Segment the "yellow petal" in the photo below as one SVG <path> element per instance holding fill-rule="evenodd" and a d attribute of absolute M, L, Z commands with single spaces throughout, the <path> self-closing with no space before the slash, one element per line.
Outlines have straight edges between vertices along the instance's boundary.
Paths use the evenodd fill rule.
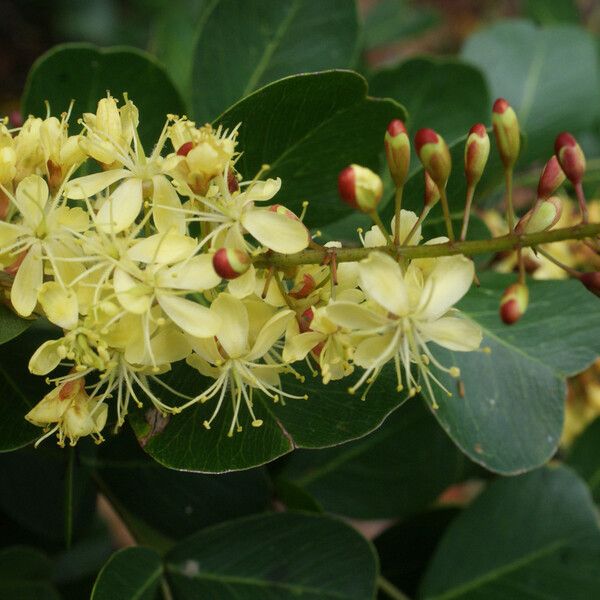
<path fill-rule="evenodd" d="M 142 179 L 131 177 L 122 182 L 102 205 L 97 215 L 97 228 L 106 233 L 118 233 L 125 230 L 132 225 L 139 214 L 142 207 L 143 198 L 142 185 Z"/>
<path fill-rule="evenodd" d="M 246 353 L 248 349 L 248 338 L 249 324 L 248 313 L 243 303 L 238 299 L 227 293 L 221 293 L 213 302 L 211 306 L 211 310 L 220 316 L 222 323 L 217 335 L 219 341 L 228 355 L 234 359 Z"/>
<path fill-rule="evenodd" d="M 172 228 L 171 230 L 152 235 L 136 243 L 127 251 L 127 255 L 131 260 L 145 263 L 170 264 L 186 259 L 193 253 L 196 247 L 196 242 L 191 237 L 181 234 Z"/>
<path fill-rule="evenodd" d="M 207 254 L 203 254 L 194 257 L 184 263 L 178 264 L 167 269 L 163 269 L 155 276 L 158 287 L 196 291 L 201 291 L 211 289 L 215 287 L 221 282 L 221 278 L 215 273 L 212 261 L 212 256 Z"/>
<path fill-rule="evenodd" d="M 278 312 L 266 322 L 260 331 L 250 353 L 246 356 L 247 360 L 255 360 L 265 355 L 282 336 L 289 321 L 294 317 L 294 313 L 290 310 L 286 309 Z"/>
<path fill-rule="evenodd" d="M 387 323 L 387 319 L 364 306 L 345 301 L 334 301 L 325 308 L 326 316 L 339 326 L 352 330 L 370 329 L 379 327 Z"/>
<path fill-rule="evenodd" d="M 251 185 L 244 194 L 244 201 L 248 202 L 253 201 L 261 201 L 268 200 L 277 194 L 281 187 L 281 179 L 279 178 L 274 179 L 270 178 L 265 181 L 257 181 L 252 184 Z"/>
<path fill-rule="evenodd" d="M 419 323 L 419 330 L 425 337 L 425 341 L 432 341 L 441 346 L 450 350 L 459 351 L 472 351 L 479 348 L 482 338 L 482 332 L 480 327 L 473 322 L 463 318 L 453 317 L 443 317 L 435 321 L 427 323 Z"/>
<path fill-rule="evenodd" d="M 282 354 L 284 361 L 289 362 L 294 362 L 304 359 L 308 353 L 324 339 L 324 334 L 314 331 L 303 332 L 287 339 Z"/>
<path fill-rule="evenodd" d="M 18 314 L 25 317 L 30 316 L 36 306 L 38 293 L 43 281 L 43 265 L 41 245 L 37 243 L 30 248 L 18 270 L 11 289 L 11 301 Z"/>
<path fill-rule="evenodd" d="M 48 340 L 38 347 L 30 359 L 28 367 L 30 372 L 35 375 L 46 375 L 56 368 L 60 362 L 64 357 L 59 354 L 58 349 L 63 343 L 62 339 L 56 340 Z"/>
<path fill-rule="evenodd" d="M 89 198 L 101 191 L 107 188 L 114 183 L 131 175 L 130 171 L 123 169 L 116 169 L 93 174 L 74 179 L 68 182 L 65 186 L 65 195 L 71 199 L 82 199 Z"/>
<path fill-rule="evenodd" d="M 78 324 L 78 304 L 77 295 L 72 289 L 64 289 L 58 282 L 52 281 L 48 281 L 43 284 L 38 295 L 39 301 L 48 319 L 53 323 L 64 329 L 72 329 Z"/>
<path fill-rule="evenodd" d="M 36 175 L 30 175 L 22 180 L 17 187 L 15 199 L 18 207 L 22 215 L 27 226 L 35 230 L 44 218 L 44 209 L 48 199 L 48 187 L 44 179 Z"/>
<path fill-rule="evenodd" d="M 183 235 L 186 231 L 185 213 L 181 210 L 181 202 L 177 193 L 167 178 L 163 175 L 158 175 L 152 178 L 154 188 L 152 200 L 153 210 L 153 218 L 157 229 L 162 232 L 172 229 Z"/>
<path fill-rule="evenodd" d="M 359 343 L 353 356 L 353 362 L 357 365 L 366 368 L 385 364 L 392 356 L 395 349 L 395 345 L 390 345 L 396 332 L 391 332 L 386 334 L 370 337 Z"/>
<path fill-rule="evenodd" d="M 116 268 L 114 273 L 113 282 L 114 289 L 118 300 L 125 310 L 135 314 L 145 314 L 151 307 L 152 297 L 149 289 L 135 279 L 128 273 L 120 268 Z"/>
<path fill-rule="evenodd" d="M 216 313 L 201 305 L 181 297 L 161 293 L 157 292 L 156 296 L 161 307 L 166 315 L 177 325 L 186 332 L 195 337 L 211 337 L 217 334 L 221 325 L 221 319 Z"/>
<path fill-rule="evenodd" d="M 234 297 L 242 299 L 254 293 L 256 282 L 256 270 L 252 264 L 249 269 L 242 275 L 228 282 L 227 288 L 229 293 L 231 293 Z"/>
<path fill-rule="evenodd" d="M 245 211 L 242 216 L 241 222 L 243 226 L 255 239 L 268 248 L 280 253 L 289 254 L 299 252 L 307 247 L 309 235 L 307 230 L 303 223 L 285 215 L 265 209 L 251 209 Z"/>
<path fill-rule="evenodd" d="M 371 252 L 368 258 L 359 263 L 359 276 L 360 286 L 367 296 L 392 313 L 398 316 L 404 316 L 408 311 L 408 296 L 406 286 L 399 266 L 393 258 L 381 252 Z"/>

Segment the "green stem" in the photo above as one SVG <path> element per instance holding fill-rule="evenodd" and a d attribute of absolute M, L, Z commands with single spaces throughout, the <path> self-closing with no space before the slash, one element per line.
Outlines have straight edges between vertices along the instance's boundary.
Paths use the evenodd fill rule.
<path fill-rule="evenodd" d="M 400 236 L 400 222 L 403 190 L 403 186 L 401 186 L 396 188 L 395 197 L 395 211 L 394 242 L 398 247 L 401 243 Z"/>
<path fill-rule="evenodd" d="M 447 231 L 447 236 L 452 243 L 455 239 L 449 207 L 445 188 L 441 188 L 443 189 L 439 189 L 440 193 L 440 197 Z"/>
<path fill-rule="evenodd" d="M 369 215 L 375 224 L 381 231 L 387 241 L 388 245 L 392 246 L 393 242 L 387 229 L 383 223 L 379 215 L 376 211 L 371 211 Z"/>
<path fill-rule="evenodd" d="M 73 494 L 74 480 L 75 454 L 76 450 L 75 447 L 69 447 L 68 454 L 65 481 L 65 545 L 68 550 L 71 547 L 73 534 Z"/>
<path fill-rule="evenodd" d="M 406 595 L 388 580 L 384 577 L 380 575 L 377 579 L 377 584 L 379 588 L 385 595 L 394 600 L 410 600 L 408 596 Z"/>
<path fill-rule="evenodd" d="M 580 240 L 600 235 L 600 224 L 593 224 L 580 224 L 575 226 L 547 231 L 527 234 L 520 234 L 514 233 L 485 240 L 474 240 L 459 242 L 450 242 L 443 244 L 395 247 L 391 246 L 383 246 L 375 248 L 342 248 L 336 249 L 336 259 L 338 263 L 360 261 L 374 251 L 379 251 L 387 253 L 395 257 L 404 257 L 408 259 L 423 258 L 430 258 L 462 254 L 468 256 L 491 253 L 567 240 Z M 322 250 L 308 249 L 301 252 L 289 255 L 274 253 L 267 256 L 261 255 L 255 260 L 254 265 L 259 268 L 267 268 L 271 266 L 282 268 L 306 264 L 320 264 L 328 254 Z"/>
<path fill-rule="evenodd" d="M 471 207 L 475 189 L 475 185 L 468 185 L 466 195 L 465 211 L 464 212 L 462 227 L 460 236 L 460 240 L 464 241 L 466 238 L 470 215 Z"/>
<path fill-rule="evenodd" d="M 505 169 L 506 190 L 507 194 L 507 219 L 509 231 L 512 232 L 514 229 L 514 220 L 513 197 L 513 171 L 512 167 Z"/>

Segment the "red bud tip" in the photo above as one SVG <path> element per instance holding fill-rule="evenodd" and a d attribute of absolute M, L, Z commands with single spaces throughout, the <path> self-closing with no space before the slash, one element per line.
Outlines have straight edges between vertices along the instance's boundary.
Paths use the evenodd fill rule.
<path fill-rule="evenodd" d="M 560 165 L 556 156 L 552 156 L 545 165 L 540 177 L 537 192 L 537 197 L 544 200 L 549 198 L 558 188 L 565 181 L 566 177 Z"/>
<path fill-rule="evenodd" d="M 404 123 L 398 119 L 394 119 L 389 123 L 387 127 L 387 131 L 390 136 L 395 137 L 402 133 L 406 134 L 407 130 Z"/>
<path fill-rule="evenodd" d="M 437 144 L 439 140 L 439 135 L 432 129 L 428 128 L 424 128 L 417 131 L 414 139 L 416 151 L 419 154 L 422 148 L 426 144 Z"/>
<path fill-rule="evenodd" d="M 338 180 L 338 189 L 341 199 L 355 208 L 356 203 L 355 174 L 352 166 L 348 166 L 339 173 Z"/>
<path fill-rule="evenodd" d="M 561 167 L 569 181 L 574 185 L 581 183 L 586 167 L 586 162 L 584 153 L 574 137 L 569 132 L 563 132 L 556 137 L 555 144 L 555 154 Z"/>
<path fill-rule="evenodd" d="M 221 277 L 228 280 L 234 279 L 245 273 L 249 268 L 251 264 L 251 260 L 247 253 L 242 250 L 235 248 L 219 248 L 213 256 L 213 267 L 216 273 Z"/>
<path fill-rule="evenodd" d="M 342 200 L 354 208 L 366 213 L 370 213 L 374 211 L 379 203 L 383 194 L 383 185 L 380 177 L 368 168 L 353 164 L 342 170 L 338 177 L 338 186 L 339 194 Z"/>
<path fill-rule="evenodd" d="M 511 325 L 517 322 L 523 315 L 526 311 L 528 305 L 529 293 L 526 284 L 516 283 L 507 287 L 502 296 L 500 307 L 500 316 L 504 324 Z"/>
<path fill-rule="evenodd" d="M 580 275 L 580 280 L 587 289 L 594 294 L 600 298 L 600 272 L 587 272 Z"/>
<path fill-rule="evenodd" d="M 194 145 L 194 143 L 190 141 L 188 141 L 181 145 L 176 154 L 180 156 L 187 156 L 189 152 L 193 149 Z"/>
<path fill-rule="evenodd" d="M 469 131 L 469 135 L 471 134 L 475 134 L 482 138 L 487 137 L 487 131 L 486 126 L 480 123 L 477 123 L 471 127 Z"/>
<path fill-rule="evenodd" d="M 299 319 L 299 328 L 302 333 L 310 331 L 310 325 L 314 317 L 314 313 L 312 307 L 307 308 L 301 315 Z"/>
<path fill-rule="evenodd" d="M 503 98 L 498 98 L 494 103 L 492 111 L 497 114 L 503 114 L 509 107 L 510 109 L 510 104 Z"/>

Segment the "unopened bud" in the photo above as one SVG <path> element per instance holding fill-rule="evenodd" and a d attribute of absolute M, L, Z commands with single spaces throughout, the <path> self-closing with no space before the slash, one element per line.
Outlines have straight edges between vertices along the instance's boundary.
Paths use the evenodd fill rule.
<path fill-rule="evenodd" d="M 410 142 L 405 125 L 400 119 L 394 119 L 388 125 L 384 139 L 384 143 L 388 167 L 393 180 L 397 188 L 402 187 L 406 181 L 408 174 L 410 163 Z"/>
<path fill-rule="evenodd" d="M 417 154 L 426 171 L 427 171 L 438 188 L 443 189 L 445 188 L 450 175 L 451 167 L 451 156 L 447 145 L 443 138 L 432 129 L 420 129 L 415 136 L 415 146 Z"/>
<path fill-rule="evenodd" d="M 537 197 L 544 200 L 549 198 L 562 184 L 565 180 L 566 176 L 560 165 L 556 156 L 552 156 L 546 164 L 540 176 L 537 193 Z"/>
<path fill-rule="evenodd" d="M 465 172 L 467 183 L 471 187 L 477 185 L 484 171 L 489 156 L 490 148 L 490 142 L 485 125 L 478 123 L 471 127 L 466 141 L 464 158 L 465 162 Z"/>
<path fill-rule="evenodd" d="M 579 279 L 588 290 L 600 298 L 600 272 L 585 272 L 580 275 Z"/>
<path fill-rule="evenodd" d="M 500 98 L 495 101 L 493 106 L 492 121 L 496 142 L 501 159 L 506 169 L 512 168 L 518 157 L 520 150 L 520 131 L 516 113 L 505 99 Z"/>
<path fill-rule="evenodd" d="M 440 197 L 440 193 L 438 188 L 427 171 L 425 171 L 424 180 L 424 205 L 430 209 L 439 201 Z"/>
<path fill-rule="evenodd" d="M 562 203 L 559 197 L 551 197 L 541 202 L 522 217 L 515 228 L 515 233 L 533 233 L 545 231 L 551 229 L 560 219 L 562 212 Z"/>
<path fill-rule="evenodd" d="M 569 181 L 574 185 L 581 183 L 586 167 L 586 161 L 584 153 L 574 137 L 569 132 L 563 132 L 556 137 L 555 144 L 555 154 L 561 167 Z"/>
<path fill-rule="evenodd" d="M 235 248 L 219 248 L 213 256 L 213 267 L 216 273 L 221 277 L 228 280 L 234 279 L 245 273 L 249 268 L 251 264 L 251 260 L 248 254 L 242 250 Z"/>
<path fill-rule="evenodd" d="M 375 210 L 379 203 L 383 194 L 383 185 L 379 176 L 369 169 L 355 164 L 353 164 L 342 170 L 338 177 L 338 188 L 341 199 L 354 208 L 366 213 L 371 213 Z"/>
<path fill-rule="evenodd" d="M 500 306 L 500 316 L 504 324 L 511 325 L 517 322 L 523 315 L 526 311 L 528 305 L 529 295 L 528 287 L 524 284 L 520 283 L 516 283 L 507 287 L 502 296 Z"/>

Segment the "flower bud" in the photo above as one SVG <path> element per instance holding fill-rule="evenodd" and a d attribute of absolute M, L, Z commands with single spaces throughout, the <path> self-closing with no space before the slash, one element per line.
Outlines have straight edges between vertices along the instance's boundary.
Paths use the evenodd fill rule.
<path fill-rule="evenodd" d="M 560 165 L 556 156 L 552 156 L 545 165 L 540 176 L 537 192 L 537 198 L 547 200 L 562 184 L 566 178 L 565 174 Z"/>
<path fill-rule="evenodd" d="M 451 170 L 451 156 L 447 145 L 443 138 L 432 129 L 420 129 L 415 136 L 415 145 L 417 154 L 426 171 L 427 171 L 438 188 L 445 189 Z"/>
<path fill-rule="evenodd" d="M 388 125 L 384 139 L 384 143 L 388 167 L 393 180 L 397 188 L 402 187 L 406 181 L 409 169 L 410 161 L 410 143 L 404 123 L 398 119 L 394 119 Z"/>
<path fill-rule="evenodd" d="M 383 185 L 379 176 L 369 169 L 355 164 L 347 167 L 341 171 L 338 177 L 338 188 L 341 199 L 352 207 L 366 213 L 370 213 L 374 211 L 378 205 L 383 194 Z"/>
<path fill-rule="evenodd" d="M 545 231 L 551 229 L 560 219 L 562 212 L 562 203 L 559 197 L 550 197 L 529 211 L 520 219 L 515 228 L 515 233 L 533 233 Z"/>
<path fill-rule="evenodd" d="M 465 162 L 465 173 L 468 186 L 475 186 L 479 181 L 483 173 L 489 156 L 490 146 L 489 136 L 484 125 L 479 123 L 471 127 L 466 141 L 464 158 Z"/>
<path fill-rule="evenodd" d="M 249 268 L 251 264 L 251 260 L 248 254 L 242 250 L 235 248 L 226 248 L 224 247 L 217 250 L 213 256 L 213 267 L 216 273 L 221 277 L 228 280 L 234 279 L 245 273 Z"/>
<path fill-rule="evenodd" d="M 231 194 L 239 190 L 239 183 L 235 173 L 231 168 L 227 174 L 227 181 L 228 189 Z"/>
<path fill-rule="evenodd" d="M 520 283 L 516 283 L 507 287 L 502 296 L 500 306 L 500 316 L 504 324 L 511 325 L 517 322 L 523 315 L 526 311 L 528 305 L 529 295 L 528 287 L 524 284 Z"/>
<path fill-rule="evenodd" d="M 427 171 L 425 171 L 424 180 L 424 205 L 430 209 L 439 201 L 440 197 L 440 193 L 438 188 Z"/>
<path fill-rule="evenodd" d="M 580 275 L 579 279 L 588 290 L 600 298 L 600 272 L 585 272 Z"/>
<path fill-rule="evenodd" d="M 586 168 L 586 160 L 583 151 L 573 136 L 567 132 L 563 132 L 556 137 L 555 144 L 555 154 L 560 166 L 571 183 L 575 185 L 581 182 Z"/>
<path fill-rule="evenodd" d="M 496 142 L 501 159 L 506 169 L 512 168 L 518 157 L 520 149 L 520 134 L 519 125 L 516 114 L 507 101 L 502 98 L 498 98 L 493 105 L 492 122 Z"/>

